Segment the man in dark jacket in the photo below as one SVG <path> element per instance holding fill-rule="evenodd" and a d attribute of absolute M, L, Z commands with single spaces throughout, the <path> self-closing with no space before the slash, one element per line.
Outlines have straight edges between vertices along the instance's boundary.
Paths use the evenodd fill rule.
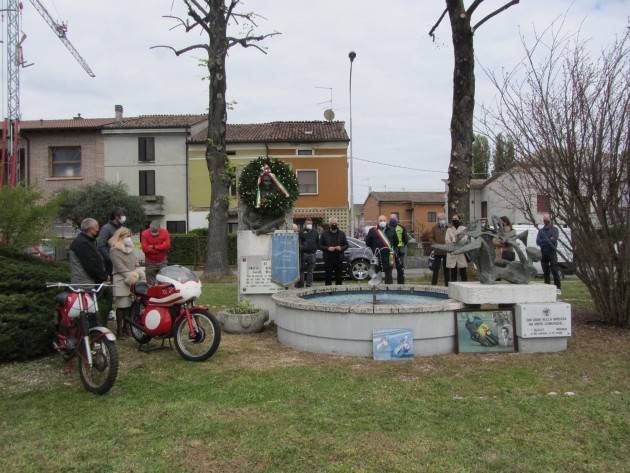
<path fill-rule="evenodd" d="M 398 242 L 394 249 L 396 258 L 395 259 L 395 263 L 397 274 L 397 284 L 405 284 L 404 267 L 404 263 L 406 247 L 409 240 L 407 232 L 404 226 L 399 223 L 397 214 L 393 213 L 390 216 L 389 222 L 386 231 L 388 237 L 392 230 L 394 231 Z M 391 237 L 389 241 L 392 241 Z"/>
<path fill-rule="evenodd" d="M 373 254 L 379 258 L 380 268 L 385 274 L 385 284 L 393 284 L 393 279 L 392 274 L 395 261 L 395 249 L 398 245 L 398 238 L 395 228 L 388 229 L 387 221 L 385 216 L 381 215 L 378 219 L 378 226 L 370 229 L 365 239 L 366 245 L 371 248 Z"/>
<path fill-rule="evenodd" d="M 319 247 L 319 235 L 317 231 L 313 226 L 313 221 L 309 218 L 305 222 L 303 230 L 299 234 L 300 245 L 301 267 L 300 282 L 302 286 L 306 281 L 306 287 L 312 286 L 313 280 L 313 272 L 316 262 L 316 252 Z"/>
<path fill-rule="evenodd" d="M 343 269 L 344 253 L 348 246 L 345 233 L 338 228 L 337 218 L 331 218 L 329 221 L 329 228 L 322 233 L 319 244 L 323 253 L 326 271 L 325 284 L 332 285 L 332 273 L 335 272 L 335 285 L 341 285 L 343 281 Z"/>
<path fill-rule="evenodd" d="M 444 281 L 445 286 L 448 286 L 449 280 L 450 272 L 446 267 L 446 254 L 443 250 L 433 250 L 434 260 L 431 268 L 432 270 L 432 285 L 437 285 L 440 267 L 443 271 Z M 446 216 L 443 212 L 437 215 L 438 222 L 431 230 L 429 234 L 429 240 L 431 245 L 436 244 L 445 244 L 445 238 L 447 227 L 447 221 Z"/>
<path fill-rule="evenodd" d="M 109 222 L 104 225 L 101 229 L 98 238 L 97 247 L 103 258 L 107 272 L 110 276 L 112 272 L 112 263 L 110 257 L 110 252 L 109 241 L 115 232 L 126 223 L 126 218 L 124 209 L 120 208 L 116 208 L 111 212 Z"/>
<path fill-rule="evenodd" d="M 71 274 L 71 284 L 99 284 L 106 281 L 108 277 L 102 257 L 96 246 L 96 238 L 99 232 L 99 224 L 95 219 L 87 218 L 81 222 L 80 233 L 71 244 L 69 250 L 69 259 Z M 109 304 L 100 305 L 100 317 L 99 324 L 106 325 L 107 317 L 110 308 Z"/>
<path fill-rule="evenodd" d="M 545 283 L 550 285 L 550 272 L 552 273 L 555 284 L 559 293 L 561 287 L 557 255 L 557 248 L 559 233 L 558 229 L 551 223 L 551 219 L 549 214 L 543 214 L 543 220 L 544 226 L 539 231 L 536 240 L 536 244 L 541 248 L 541 265 L 543 270 Z"/>

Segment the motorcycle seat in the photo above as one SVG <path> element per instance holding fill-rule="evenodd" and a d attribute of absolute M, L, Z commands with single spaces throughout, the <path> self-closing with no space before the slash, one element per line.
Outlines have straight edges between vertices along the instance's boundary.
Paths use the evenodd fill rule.
<path fill-rule="evenodd" d="M 148 289 L 149 288 L 147 283 L 145 282 L 138 282 L 134 284 L 133 290 L 134 294 L 141 296 L 143 296 L 147 295 Z"/>
<path fill-rule="evenodd" d="M 58 305 L 64 305 L 69 294 L 67 291 L 63 291 L 65 292 L 58 293 L 55 297 L 55 303 Z"/>

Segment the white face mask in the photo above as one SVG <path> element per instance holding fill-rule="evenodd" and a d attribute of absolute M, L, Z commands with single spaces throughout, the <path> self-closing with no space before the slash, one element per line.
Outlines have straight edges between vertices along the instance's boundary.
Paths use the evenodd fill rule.
<path fill-rule="evenodd" d="M 379 223 L 378 224 L 381 229 L 384 229 L 386 227 L 387 223 L 384 221 L 379 221 Z"/>
<path fill-rule="evenodd" d="M 121 224 L 125 224 L 127 220 L 126 215 L 125 217 L 124 215 L 120 217 L 120 222 Z"/>
<path fill-rule="evenodd" d="M 134 244 L 132 238 L 130 237 L 126 237 L 123 241 L 123 242 L 126 247 L 133 247 Z"/>
<path fill-rule="evenodd" d="M 446 226 L 446 220 L 440 219 L 439 221 L 438 219 L 438 224 L 441 226 Z"/>
<path fill-rule="evenodd" d="M 313 227 L 312 224 L 307 224 L 306 227 L 306 229 L 310 231 L 310 229 L 311 231 Z"/>

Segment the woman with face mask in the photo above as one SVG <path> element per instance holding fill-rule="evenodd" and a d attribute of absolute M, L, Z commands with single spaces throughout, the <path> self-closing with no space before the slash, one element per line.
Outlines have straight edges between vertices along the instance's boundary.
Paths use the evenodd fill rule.
<path fill-rule="evenodd" d="M 113 284 L 113 294 L 116 307 L 117 337 L 129 336 L 129 327 L 126 321 L 133 299 L 130 289 L 131 285 L 140 280 L 144 281 L 145 277 L 143 272 L 137 268 L 137 259 L 134 253 L 134 243 L 132 239 L 132 233 L 127 227 L 120 227 L 109 240 L 111 262 L 112 260 Z"/>
<path fill-rule="evenodd" d="M 461 281 L 467 281 L 467 270 L 468 262 L 464 254 L 456 255 L 449 253 L 446 256 L 446 266 L 450 273 L 450 281 L 458 281 L 458 274 Z M 458 214 L 453 214 L 451 221 L 452 225 L 447 228 L 445 236 L 445 242 L 448 244 L 454 244 L 460 242 L 464 242 L 468 239 L 465 234 L 466 228 L 462 223 Z"/>

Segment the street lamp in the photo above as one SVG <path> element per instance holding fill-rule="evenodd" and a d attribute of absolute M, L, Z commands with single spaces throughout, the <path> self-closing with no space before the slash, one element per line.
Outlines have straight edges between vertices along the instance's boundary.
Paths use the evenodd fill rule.
<path fill-rule="evenodd" d="M 352 68 L 353 62 L 356 57 L 356 51 L 350 51 L 348 55 L 350 62 L 349 85 L 349 104 L 350 114 L 349 118 L 350 138 L 349 152 L 350 168 L 350 236 L 354 238 L 355 232 L 355 218 L 353 192 L 353 153 L 352 148 L 353 144 L 352 123 Z"/>

